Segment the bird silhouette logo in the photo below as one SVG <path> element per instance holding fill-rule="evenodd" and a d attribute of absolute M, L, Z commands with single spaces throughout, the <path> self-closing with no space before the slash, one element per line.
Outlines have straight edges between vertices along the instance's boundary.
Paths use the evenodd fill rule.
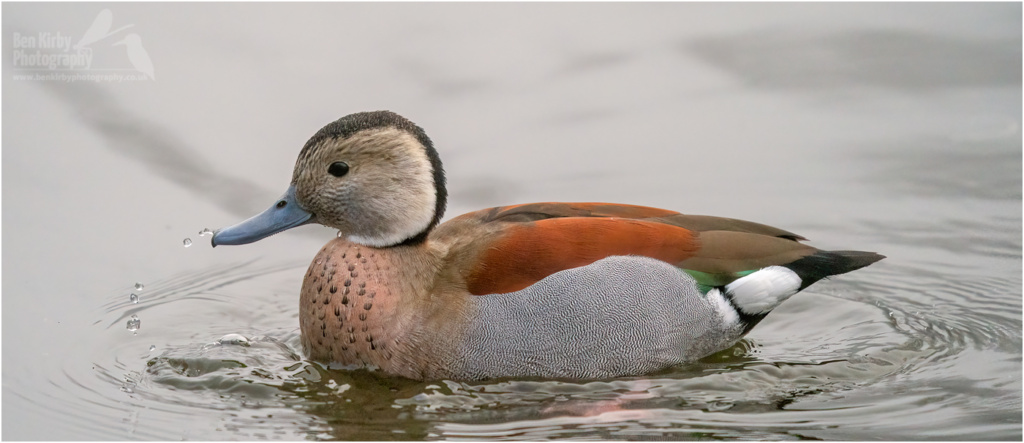
<path fill-rule="evenodd" d="M 88 45 L 102 40 L 116 33 L 133 26 L 133 24 L 126 25 L 114 31 L 110 31 L 113 21 L 113 13 L 108 9 L 103 9 L 97 16 L 88 30 L 84 33 L 82 38 L 73 46 L 74 50 L 82 49 Z"/>
<path fill-rule="evenodd" d="M 76 50 L 93 51 L 89 46 L 102 41 L 126 29 L 133 27 L 133 24 L 129 24 L 112 31 L 113 15 L 110 9 L 103 9 L 98 14 L 91 25 L 79 40 L 73 47 Z M 131 33 L 110 46 L 125 46 L 129 62 L 136 71 L 146 75 L 150 79 L 155 80 L 154 66 L 148 53 L 143 46 L 141 37 L 135 33 Z"/>
<path fill-rule="evenodd" d="M 132 65 L 136 70 L 145 74 L 151 79 L 155 80 L 154 67 L 152 62 L 147 52 L 142 45 L 141 37 L 138 34 L 132 33 L 126 36 L 121 40 L 112 45 L 117 46 L 121 45 L 126 46 L 129 60 Z"/>

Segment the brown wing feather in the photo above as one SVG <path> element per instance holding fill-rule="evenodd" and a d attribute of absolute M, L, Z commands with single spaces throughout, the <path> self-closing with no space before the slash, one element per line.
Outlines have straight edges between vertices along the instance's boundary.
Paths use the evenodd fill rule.
<path fill-rule="evenodd" d="M 708 231 L 721 231 L 742 232 L 791 240 L 808 240 L 802 236 L 774 227 L 758 223 L 729 218 L 710 216 L 677 214 L 659 218 L 659 221 L 670 224 L 701 232 Z"/>
<path fill-rule="evenodd" d="M 468 292 L 477 295 L 512 292 L 523 289 L 556 272 L 589 264 L 612 255 L 641 255 L 659 259 L 671 263 L 678 263 L 692 256 L 699 247 L 692 232 L 682 228 L 666 224 L 639 220 L 603 217 L 594 218 L 576 217 L 564 217 L 525 223 L 517 223 L 502 230 L 501 235 L 491 241 L 477 258 L 466 279 Z"/>
<path fill-rule="evenodd" d="M 543 203 L 532 203 L 492 208 L 481 212 L 486 212 L 485 221 L 513 221 L 517 222 L 566 217 L 615 217 L 635 219 L 643 219 L 681 215 L 677 212 L 656 208 L 632 205 L 601 203 L 564 203 L 547 202 Z"/>
<path fill-rule="evenodd" d="M 487 209 L 463 215 L 439 227 L 438 237 L 472 238 L 457 255 L 464 258 L 458 265 L 469 291 L 476 295 L 511 292 L 525 288 L 558 271 L 583 266 L 612 255 L 642 255 L 662 260 L 682 268 L 728 278 L 732 273 L 788 263 L 815 252 L 815 248 L 796 242 L 804 237 L 771 226 L 729 218 L 689 215 L 657 208 L 603 203 L 535 203 Z"/>
<path fill-rule="evenodd" d="M 614 217 L 649 220 L 673 225 L 694 231 L 709 231 L 716 230 L 746 232 L 796 240 L 807 240 L 803 237 L 781 229 L 758 223 L 729 218 L 698 215 L 687 215 L 674 211 L 657 208 L 633 205 L 588 202 L 580 203 L 543 202 L 499 207 L 481 211 L 473 214 L 481 214 L 484 221 L 498 221 L 521 222 L 564 217 Z"/>

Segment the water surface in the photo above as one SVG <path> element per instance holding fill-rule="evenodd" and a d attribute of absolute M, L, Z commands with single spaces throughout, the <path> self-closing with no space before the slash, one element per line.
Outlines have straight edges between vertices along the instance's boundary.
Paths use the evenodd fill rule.
<path fill-rule="evenodd" d="M 117 4 L 4 4 L 3 163 L 3 438 L 8 439 L 699 439 L 1021 439 L 1021 176 L 1021 8 L 1019 4 L 254 4 Z M 244 247 L 211 249 L 199 230 L 230 225 L 269 206 L 288 184 L 295 156 L 310 134 L 347 113 L 377 109 L 397 111 L 426 128 L 445 162 L 451 195 L 448 217 L 484 207 L 532 201 L 612 201 L 753 220 L 797 232 L 822 248 L 878 251 L 889 258 L 861 271 L 817 283 L 781 306 L 737 345 L 698 362 L 639 377 L 583 381 L 530 379 L 409 381 L 366 371 L 329 370 L 302 358 L 298 337 L 297 294 L 308 261 L 335 232 L 311 225 Z M 114 82 L 25 80 L 14 59 L 18 49 L 10 37 L 59 32 L 77 42 L 105 15 L 112 34 L 91 43 L 96 71 L 145 75 L 141 80 Z M 112 45 L 134 32 L 153 65 L 149 73 L 131 61 L 129 45 Z"/>

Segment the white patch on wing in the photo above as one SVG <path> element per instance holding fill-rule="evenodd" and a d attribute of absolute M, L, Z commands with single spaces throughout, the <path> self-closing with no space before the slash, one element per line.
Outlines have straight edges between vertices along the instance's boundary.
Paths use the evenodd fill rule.
<path fill-rule="evenodd" d="M 801 278 L 790 269 L 780 266 L 770 266 L 736 280 L 725 286 L 725 290 L 731 297 L 734 304 L 745 313 L 752 315 L 766 313 L 797 292 L 802 282 Z"/>
<path fill-rule="evenodd" d="M 740 320 L 738 314 L 735 309 L 723 295 L 718 288 L 712 288 L 707 294 L 707 299 L 713 303 L 714 303 L 716 310 L 721 314 L 726 325 L 731 326 L 738 324 Z"/>

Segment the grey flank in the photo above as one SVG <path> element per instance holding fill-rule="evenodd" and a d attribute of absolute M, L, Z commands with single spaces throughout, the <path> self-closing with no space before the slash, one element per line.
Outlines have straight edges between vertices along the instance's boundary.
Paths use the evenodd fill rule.
<path fill-rule="evenodd" d="M 505 376 L 565 377 L 590 379 L 642 374 L 677 364 L 690 362 L 731 345 L 743 335 L 743 326 L 735 321 L 729 322 L 721 311 L 722 306 L 700 292 L 693 278 L 665 262 L 640 256 L 613 256 L 583 267 L 558 272 L 521 291 L 472 298 L 478 309 L 455 356 L 451 377 L 477 379 Z"/>

